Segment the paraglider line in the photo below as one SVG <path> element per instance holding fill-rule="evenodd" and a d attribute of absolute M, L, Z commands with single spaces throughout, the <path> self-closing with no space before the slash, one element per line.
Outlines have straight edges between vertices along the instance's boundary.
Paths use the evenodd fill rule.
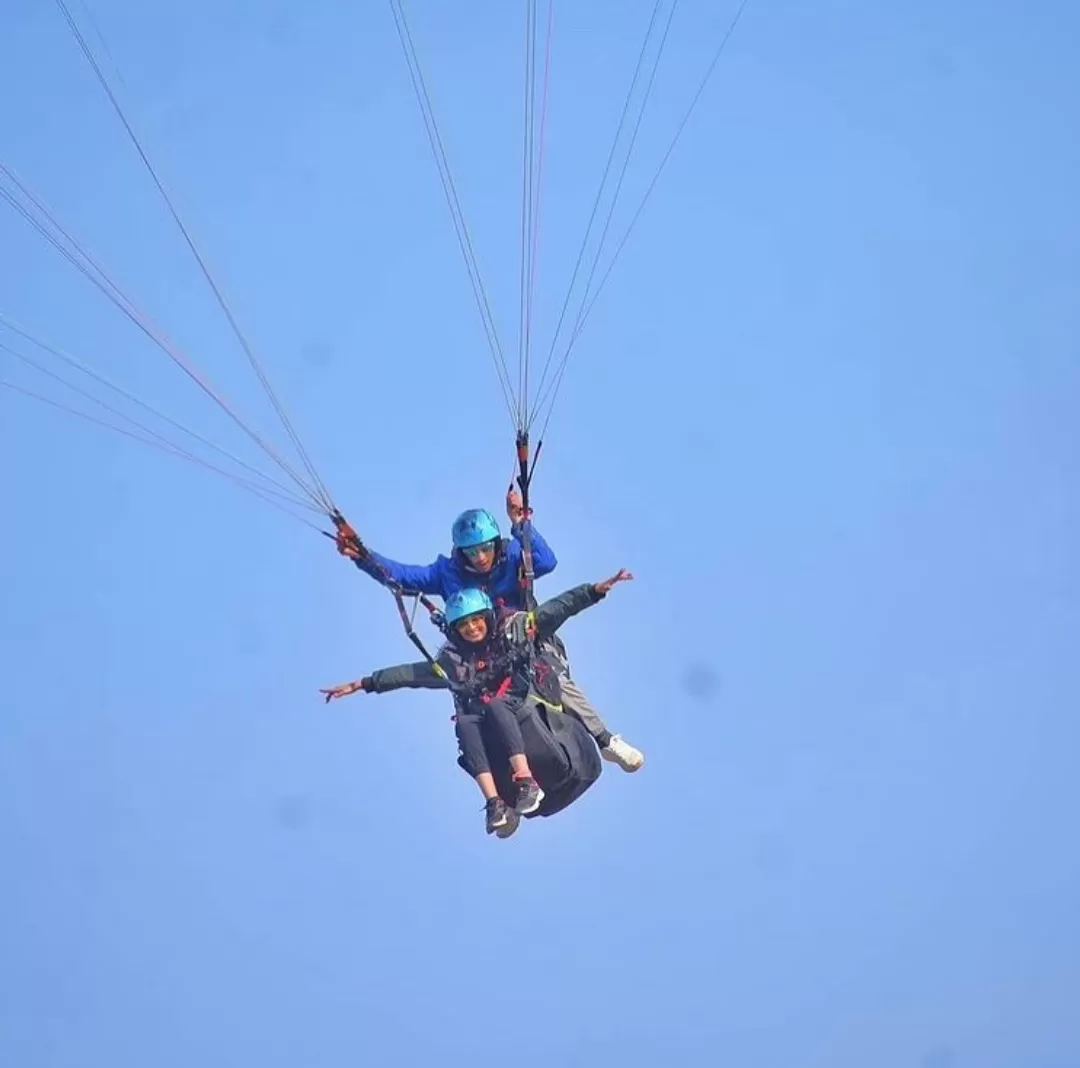
<path fill-rule="evenodd" d="M 537 272 L 543 172 L 546 153 L 546 135 L 550 73 L 551 45 L 553 33 L 553 18 L 554 0 L 549 0 L 546 36 L 539 144 L 539 157 L 535 189 L 535 203 L 533 211 L 533 226 L 531 240 L 529 291 L 529 309 L 526 334 L 531 344 L 532 318 L 537 278 Z M 523 426 L 527 428 L 530 422 L 528 405 L 529 385 L 529 359 L 527 355 L 523 391 Z"/>
<path fill-rule="evenodd" d="M 573 345 L 609 276 L 619 255 L 629 239 L 677 144 L 712 76 L 750 0 L 743 0 L 729 26 L 687 111 L 684 115 L 666 152 L 617 248 L 597 290 L 593 296 L 571 342 Z"/>
<path fill-rule="evenodd" d="M 153 323 L 116 284 L 101 265 L 58 221 L 49 209 L 6 164 L 0 161 L 0 171 L 37 209 L 45 219 L 79 254 L 85 262 L 80 262 L 67 247 L 5 189 L 0 186 L 0 195 L 20 213 L 24 219 L 94 285 L 209 396 L 217 403 L 228 416 L 292 478 L 303 491 L 322 507 L 322 502 L 282 458 L 254 431 L 240 418 L 230 405 L 199 372 L 191 362 Z"/>
<path fill-rule="evenodd" d="M 532 225 L 535 137 L 534 125 L 536 0 L 529 0 L 526 9 L 523 144 L 522 166 L 520 296 L 518 429 L 523 429 L 526 421 L 527 403 L 527 367 L 529 343 L 528 333 L 532 242 Z"/>
<path fill-rule="evenodd" d="M 623 249 L 627 243 L 651 196 L 678 142 L 712 77 L 750 1 L 742 0 L 721 41 L 665 153 L 613 255 L 611 260 L 577 326 L 559 366 L 550 400 L 550 404 L 540 436 L 545 436 L 571 352 L 602 292 Z M 543 405 L 539 402 L 537 409 Z"/>
<path fill-rule="evenodd" d="M 96 76 L 121 122 L 214 294 L 220 307 L 295 447 L 314 484 L 317 499 L 328 511 L 334 507 L 332 501 L 262 367 L 185 223 L 152 163 L 102 69 L 64 0 L 55 0 L 85 58 Z"/>
<path fill-rule="evenodd" d="M 280 502 L 275 500 L 261 487 L 221 469 L 169 441 L 162 443 L 151 438 L 142 436 L 36 393 L 0 378 L 0 387 L 9 389 L 91 423 L 188 460 L 218 474 L 254 494 L 296 520 L 316 530 L 321 529 L 309 520 L 292 512 Z"/>
<path fill-rule="evenodd" d="M 663 0 L 656 0 L 641 48 L 634 69 L 630 84 L 603 171 L 563 304 L 559 314 L 549 351 L 542 370 L 537 389 L 541 393 L 554 357 L 558 342 L 578 277 L 585 259 L 586 252 L 604 194 L 608 177 L 611 170 L 634 95 Z"/>
<path fill-rule="evenodd" d="M 401 0 L 390 0 L 390 5 L 410 76 L 447 201 L 452 220 L 480 314 L 511 421 L 516 423 L 510 377 L 485 289 L 482 280 L 475 252 L 457 192 L 431 101 Z"/>
<path fill-rule="evenodd" d="M 653 64 L 623 163 L 586 284 L 574 329 L 571 333 L 571 345 L 577 336 L 592 286 L 614 215 L 622 187 L 648 102 L 651 96 L 658 68 L 665 48 L 679 0 L 674 0 L 663 33 Z"/>
<path fill-rule="evenodd" d="M 0 323 L 29 342 L 122 396 L 127 400 L 143 409 L 274 486 L 284 495 L 291 497 L 298 505 L 308 508 L 312 506 L 275 479 L 167 415 L 70 354 L 36 337 L 0 311 Z M 1 346 L 28 362 L 34 362 L 5 346 Z M 35 363 L 42 370 L 46 370 Z"/>

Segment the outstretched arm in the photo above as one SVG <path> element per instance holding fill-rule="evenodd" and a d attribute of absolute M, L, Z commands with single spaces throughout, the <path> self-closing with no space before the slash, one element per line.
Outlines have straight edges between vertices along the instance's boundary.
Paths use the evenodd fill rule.
<path fill-rule="evenodd" d="M 404 564 L 367 549 L 366 554 L 358 556 L 349 553 L 356 567 L 385 585 L 388 581 L 395 583 L 407 592 L 442 596 L 443 592 L 440 577 L 439 561 L 429 565 L 416 565 Z"/>
<path fill-rule="evenodd" d="M 442 689 L 449 687 L 449 683 L 445 676 L 439 674 L 427 660 L 377 670 L 370 675 L 355 681 L 320 690 L 325 696 L 326 702 L 361 691 L 367 693 L 384 693 L 403 688 L 419 688 Z"/>
<path fill-rule="evenodd" d="M 586 583 L 573 588 L 541 604 L 532 615 L 531 621 L 526 613 L 517 613 L 508 624 L 508 632 L 515 642 L 526 640 L 528 636 L 541 638 L 552 636 L 569 618 L 600 602 L 618 582 L 633 580 L 633 575 L 623 568 L 615 576 L 595 584 Z"/>
<path fill-rule="evenodd" d="M 335 541 L 339 553 L 351 559 L 357 567 L 383 585 L 396 585 L 406 592 L 443 596 L 440 578 L 440 568 L 443 558 L 439 558 L 431 565 L 407 565 L 390 559 L 372 551 L 362 543 L 349 525 L 341 518 L 334 520 L 339 525 Z"/>

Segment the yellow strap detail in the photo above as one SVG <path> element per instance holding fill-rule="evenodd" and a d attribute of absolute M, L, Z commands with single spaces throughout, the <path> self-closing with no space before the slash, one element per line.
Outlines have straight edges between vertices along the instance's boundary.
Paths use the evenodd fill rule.
<path fill-rule="evenodd" d="M 534 701 L 545 706 L 547 708 L 559 712 L 564 712 L 564 707 L 562 702 L 556 704 L 548 701 L 530 689 L 527 699 L 529 701 Z"/>

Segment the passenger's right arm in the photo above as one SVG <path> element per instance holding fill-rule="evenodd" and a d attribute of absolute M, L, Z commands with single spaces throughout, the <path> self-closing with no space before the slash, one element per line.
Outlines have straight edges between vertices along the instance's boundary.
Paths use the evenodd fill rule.
<path fill-rule="evenodd" d="M 420 661 L 377 670 L 363 680 L 365 692 L 376 693 L 384 693 L 403 688 L 419 688 L 442 689 L 450 688 L 446 676 L 438 673 L 429 661 Z"/>
<path fill-rule="evenodd" d="M 433 689 L 450 688 L 447 677 L 434 668 L 427 660 L 378 670 L 361 679 L 320 690 L 327 702 L 360 692 L 371 693 L 383 693 L 403 688 L 429 688 Z"/>

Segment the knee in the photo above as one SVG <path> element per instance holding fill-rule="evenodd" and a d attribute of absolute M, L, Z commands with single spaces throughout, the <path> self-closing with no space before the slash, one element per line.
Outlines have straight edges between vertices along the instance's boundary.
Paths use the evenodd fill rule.
<path fill-rule="evenodd" d="M 478 739 L 474 742 L 459 742 L 459 749 L 457 762 L 459 766 L 474 778 L 481 773 L 490 772 L 490 765 L 485 748 L 481 740 Z"/>
<path fill-rule="evenodd" d="M 485 747 L 479 718 L 471 715 L 459 715 L 455 726 L 459 749 L 458 764 L 472 775 L 488 770 Z"/>
<path fill-rule="evenodd" d="M 481 774 L 492 772 L 489 764 L 485 757 L 479 756 L 460 750 L 457 762 L 462 769 L 473 778 L 477 778 Z"/>

